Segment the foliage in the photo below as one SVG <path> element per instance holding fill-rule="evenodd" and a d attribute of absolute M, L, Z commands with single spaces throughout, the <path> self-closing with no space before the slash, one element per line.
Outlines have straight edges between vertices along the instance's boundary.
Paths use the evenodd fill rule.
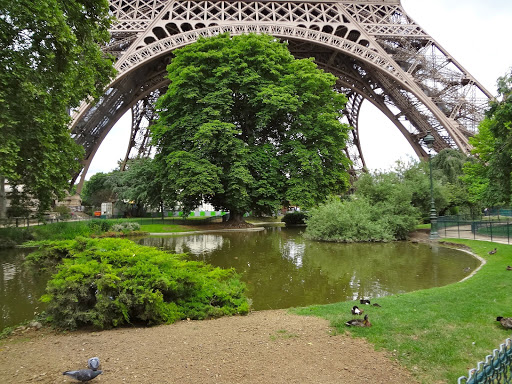
<path fill-rule="evenodd" d="M 306 236 L 312 239 L 331 241 L 357 242 L 362 241 L 386 241 L 406 239 L 410 231 L 414 230 L 419 218 L 419 210 L 411 203 L 414 191 L 411 189 L 411 185 L 395 172 L 382 173 L 378 172 L 372 174 L 363 174 L 355 184 L 355 193 L 344 201 L 334 198 L 327 203 L 311 210 L 307 222 Z"/>
<path fill-rule="evenodd" d="M 119 222 L 121 223 L 114 224 L 111 229 L 114 231 L 118 232 L 125 231 L 136 231 L 140 230 L 141 227 L 139 223 L 131 222 Z"/>
<path fill-rule="evenodd" d="M 88 180 L 84 184 L 84 186 L 81 195 L 83 205 L 99 208 L 103 202 L 111 202 L 117 200 L 117 196 L 113 190 L 112 184 L 110 181 L 111 173 L 104 173 L 100 172 L 95 174 Z"/>
<path fill-rule="evenodd" d="M 365 338 L 377 348 L 392 352 L 401 365 L 407 368 L 423 383 L 454 382 L 489 354 L 510 335 L 510 331 L 503 328 L 496 320 L 497 316 L 512 317 L 512 297 L 509 293 L 512 288 L 511 272 L 506 270 L 506 266 L 512 257 L 512 246 L 471 240 L 449 239 L 450 243 L 459 243 L 470 247 L 474 253 L 487 260 L 480 270 L 468 280 L 442 287 L 378 298 L 379 308 L 369 307 L 365 309 L 372 324 L 372 328 L 350 329 L 352 336 Z M 328 305 L 310 307 L 294 311 L 308 316 L 315 315 L 329 319 L 334 327 L 343 333 L 348 329 L 344 324 L 350 318 L 350 308 L 359 304 L 352 301 Z M 490 258 L 487 252 L 494 247 L 498 247 L 498 252 Z"/>
<path fill-rule="evenodd" d="M 166 189 L 174 200 L 184 203 L 184 211 L 193 210 L 203 199 L 213 204 L 216 208 L 230 211 L 230 220 L 239 220 L 244 212 L 252 211 L 256 215 L 271 214 L 288 202 L 305 207 L 316 204 L 332 193 L 341 193 L 347 189 L 349 161 L 343 152 L 349 127 L 339 122 L 347 98 L 333 90 L 336 80 L 334 76 L 320 71 L 310 59 L 295 60 L 284 44 L 277 42 L 274 37 L 254 34 L 231 37 L 224 34 L 211 38 L 201 38 L 195 43 L 176 51 L 176 56 L 168 67 L 170 83 L 168 92 L 158 100 L 159 122 L 151 127 L 154 141 L 158 151 L 155 161 L 159 164 Z"/>
<path fill-rule="evenodd" d="M 478 134 L 469 140 L 473 148 L 472 153 L 475 157 L 475 162 L 466 164 L 464 168 L 465 175 L 464 179 L 469 186 L 470 193 L 474 196 L 474 200 L 482 201 L 485 206 L 509 205 L 511 201 L 512 188 L 511 184 L 512 162 L 512 96 L 512 71 L 506 75 L 498 79 L 498 99 L 490 101 L 490 107 L 485 118 L 480 124 Z"/>
<path fill-rule="evenodd" d="M 61 216 L 59 217 L 63 219 L 67 219 L 71 218 L 71 210 L 68 206 L 60 205 L 61 206 L 57 206 L 54 208 L 54 212 L 56 212 Z"/>
<path fill-rule="evenodd" d="M 90 325 L 100 328 L 110 328 L 129 323 L 157 324 L 174 322 L 180 319 L 202 319 L 237 314 L 246 314 L 249 308 L 244 293 L 245 287 L 233 269 L 223 270 L 200 262 L 186 261 L 182 255 L 173 255 L 155 248 L 138 245 L 128 240 L 112 239 L 89 239 L 79 238 L 72 241 L 43 243 L 40 251 L 26 257 L 33 263 L 40 264 L 48 261 L 61 259 L 62 263 L 58 265 L 57 272 L 48 283 L 47 292 L 41 300 L 48 303 L 47 309 L 48 319 L 52 324 L 60 328 L 73 329 Z"/>
<path fill-rule="evenodd" d="M 306 213 L 302 211 L 296 211 L 294 212 L 288 213 L 284 215 L 281 219 L 281 221 L 285 223 L 287 225 L 300 225 L 305 224 L 305 221 L 307 217 Z"/>
<path fill-rule="evenodd" d="M 387 224 L 379 220 L 379 212 L 370 203 L 366 198 L 354 198 L 343 201 L 333 197 L 331 200 L 317 207 L 310 210 L 309 215 L 305 237 L 314 240 L 345 242 L 360 242 L 383 241 L 389 241 L 393 240 L 393 235 L 390 228 L 385 225 Z"/>
<path fill-rule="evenodd" d="M 111 61 L 103 55 L 99 46 L 109 40 L 108 28 L 111 20 L 108 11 L 109 4 L 107 0 L 21 0 L 17 1 L 1 1 L 0 6 L 0 130 L 2 139 L 0 143 L 0 174 L 8 180 L 11 186 L 23 186 L 23 193 L 37 199 L 39 212 L 47 210 L 55 197 L 62 197 L 71 177 L 80 167 L 79 161 L 83 154 L 83 149 L 75 143 L 69 133 L 68 126 L 70 120 L 69 109 L 77 107 L 82 100 L 90 96 L 98 97 L 114 72 Z"/>

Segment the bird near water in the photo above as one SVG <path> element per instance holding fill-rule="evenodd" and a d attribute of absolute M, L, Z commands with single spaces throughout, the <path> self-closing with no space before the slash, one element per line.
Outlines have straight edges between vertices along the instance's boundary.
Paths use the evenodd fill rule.
<path fill-rule="evenodd" d="M 512 266 L 508 266 L 507 265 L 506 270 L 510 270 L 508 271 L 512 270 Z"/>
<path fill-rule="evenodd" d="M 507 329 L 512 329 L 512 317 L 509 317 L 505 318 L 500 316 L 496 318 L 496 321 L 499 321 L 502 326 Z"/>
<path fill-rule="evenodd" d="M 351 313 L 354 315 L 362 315 L 364 311 L 364 310 L 359 309 L 357 306 L 353 306 L 351 310 Z"/>
<path fill-rule="evenodd" d="M 487 253 L 490 255 L 492 255 L 497 253 L 497 248 L 495 248 Z"/>
<path fill-rule="evenodd" d="M 364 319 L 353 319 L 346 322 L 345 325 L 349 326 L 362 327 L 370 327 L 372 326 L 368 318 L 368 315 L 365 315 Z"/>
<path fill-rule="evenodd" d="M 102 370 L 84 369 L 80 369 L 82 370 L 68 371 L 63 372 L 63 375 L 66 375 L 71 377 L 78 381 L 82 382 L 86 382 L 92 380 L 103 372 Z"/>
<path fill-rule="evenodd" d="M 369 305 L 370 305 L 370 300 L 364 299 L 360 299 L 360 304 Z"/>

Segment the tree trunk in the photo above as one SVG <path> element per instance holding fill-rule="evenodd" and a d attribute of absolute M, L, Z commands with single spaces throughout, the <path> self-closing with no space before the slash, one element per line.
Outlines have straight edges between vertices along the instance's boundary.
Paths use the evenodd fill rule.
<path fill-rule="evenodd" d="M 0 175 L 0 220 L 5 219 L 6 217 L 6 200 L 5 183 L 5 179 L 4 177 Z"/>
<path fill-rule="evenodd" d="M 241 228 L 249 226 L 253 226 L 245 222 L 244 218 L 244 214 L 236 211 L 230 210 L 229 219 L 226 224 L 227 226 L 232 227 L 236 227 Z"/>

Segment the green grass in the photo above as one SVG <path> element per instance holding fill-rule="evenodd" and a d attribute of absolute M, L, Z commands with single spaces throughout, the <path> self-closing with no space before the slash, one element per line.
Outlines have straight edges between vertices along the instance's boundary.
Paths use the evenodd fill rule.
<path fill-rule="evenodd" d="M 193 231 L 197 229 L 192 228 L 187 228 L 181 225 L 169 224 L 143 224 L 145 225 L 141 225 L 141 231 L 152 233 L 157 233 L 180 232 L 184 232 Z M 200 225 L 197 230 L 201 229 Z"/>
<path fill-rule="evenodd" d="M 416 229 L 430 229 L 431 227 L 430 223 L 426 223 L 428 224 L 420 224 L 416 225 Z"/>
<path fill-rule="evenodd" d="M 443 287 L 380 298 L 376 300 L 382 307 L 365 306 L 365 310 L 373 326 L 369 328 L 350 328 L 351 336 L 365 338 L 379 350 L 384 349 L 389 351 L 423 383 L 454 383 L 461 375 L 467 375 L 468 369 L 474 367 L 511 335 L 510 330 L 504 330 L 496 320 L 497 316 L 512 317 L 512 271 L 506 271 L 506 265 L 512 265 L 512 246 L 471 240 L 450 239 L 450 242 L 467 245 L 478 255 L 487 260 L 487 264 L 474 276 L 465 281 Z M 350 309 L 355 303 L 351 301 L 328 305 L 294 309 L 294 312 L 305 315 L 314 315 L 328 319 L 337 330 L 344 333 L 348 328 L 343 324 L 351 318 Z M 490 256 L 486 253 L 495 247 L 499 248 L 497 254 Z"/>
<path fill-rule="evenodd" d="M 249 223 L 258 223 L 263 222 L 274 223 L 272 222 L 280 223 L 283 216 L 273 217 L 261 217 L 249 216 L 245 218 L 245 221 Z"/>

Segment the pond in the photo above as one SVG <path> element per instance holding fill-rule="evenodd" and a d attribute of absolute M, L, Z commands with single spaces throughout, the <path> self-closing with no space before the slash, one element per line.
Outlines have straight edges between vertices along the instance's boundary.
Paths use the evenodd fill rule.
<path fill-rule="evenodd" d="M 242 279 L 247 285 L 249 295 L 254 310 L 273 309 L 322 304 L 365 298 L 372 298 L 446 285 L 461 280 L 479 266 L 479 261 L 465 252 L 435 245 L 407 242 L 359 244 L 344 244 L 308 241 L 302 237 L 302 229 L 278 227 L 270 227 L 260 232 L 227 232 L 143 238 L 141 244 L 163 248 L 178 253 L 187 253 L 190 259 L 203 261 L 224 268 L 232 267 L 242 275 Z"/>
<path fill-rule="evenodd" d="M 161 247 L 177 253 L 187 253 L 190 259 L 203 261 L 224 268 L 235 268 L 247 285 L 249 297 L 255 310 L 285 308 L 337 302 L 362 298 L 372 298 L 450 284 L 462 279 L 478 267 L 479 261 L 466 253 L 444 247 L 402 242 L 383 244 L 342 244 L 308 241 L 301 236 L 302 229 L 270 227 L 261 232 L 226 232 L 143 238 L 140 242 L 145 245 Z M 4 328 L 33 318 L 35 312 L 43 311 L 44 307 L 38 300 L 44 292 L 48 276 L 33 273 L 22 265 L 25 256 L 31 250 L 23 249 L 0 250 L 0 331 Z"/>
<path fill-rule="evenodd" d="M 23 321 L 33 319 L 35 312 L 39 312 L 43 309 L 43 305 L 39 302 L 39 298 L 44 294 L 48 275 L 34 273 L 27 268 L 23 268 L 24 256 L 31 251 L 27 249 L 0 249 L 0 331 L 5 327 L 18 324 Z"/>

